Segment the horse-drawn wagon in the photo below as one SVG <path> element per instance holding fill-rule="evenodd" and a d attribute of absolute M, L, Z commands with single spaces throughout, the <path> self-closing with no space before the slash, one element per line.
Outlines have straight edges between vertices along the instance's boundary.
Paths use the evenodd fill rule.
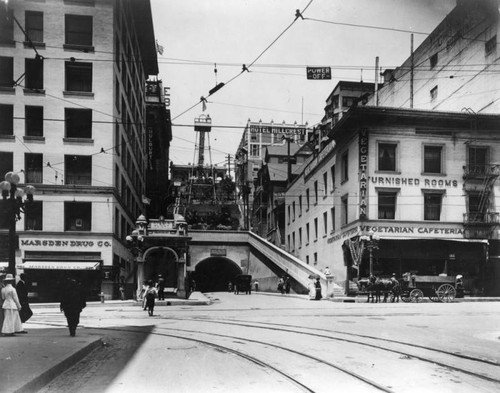
<path fill-rule="evenodd" d="M 401 300 L 407 302 L 420 302 L 424 296 L 428 297 L 431 301 L 438 302 L 452 302 L 455 298 L 457 293 L 456 286 L 456 277 L 452 276 L 437 276 L 419 275 L 408 273 L 404 273 L 401 282 Z"/>

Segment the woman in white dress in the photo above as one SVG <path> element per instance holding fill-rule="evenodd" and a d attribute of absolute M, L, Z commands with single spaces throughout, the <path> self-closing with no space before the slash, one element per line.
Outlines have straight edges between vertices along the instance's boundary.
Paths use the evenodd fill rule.
<path fill-rule="evenodd" d="M 4 301 L 2 306 L 4 314 L 4 320 L 1 333 L 6 336 L 11 336 L 17 333 L 22 333 L 23 329 L 19 313 L 21 306 L 16 290 L 12 284 L 16 281 L 12 274 L 7 274 L 4 280 L 5 287 L 1 291 L 1 296 Z"/>

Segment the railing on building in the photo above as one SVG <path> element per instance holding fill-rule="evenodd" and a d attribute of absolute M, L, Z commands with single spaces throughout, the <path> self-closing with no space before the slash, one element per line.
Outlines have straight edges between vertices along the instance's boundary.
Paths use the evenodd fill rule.
<path fill-rule="evenodd" d="M 500 213 L 494 212 L 470 212 L 468 213 L 464 213 L 464 225 L 472 225 L 476 224 L 483 225 L 487 224 L 488 225 L 494 225 L 492 226 L 500 225 Z"/>
<path fill-rule="evenodd" d="M 492 177 L 496 177 L 500 175 L 500 165 L 474 165 L 470 164 L 463 167 L 464 171 L 464 179 L 466 180 L 468 179 Z"/>

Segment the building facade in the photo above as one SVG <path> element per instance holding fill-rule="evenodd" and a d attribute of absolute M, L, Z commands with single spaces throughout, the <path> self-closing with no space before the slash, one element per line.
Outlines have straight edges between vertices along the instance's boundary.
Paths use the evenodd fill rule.
<path fill-rule="evenodd" d="M 137 217 L 144 212 L 142 196 L 146 194 L 147 147 L 146 130 L 146 98 L 145 79 L 158 73 L 155 42 L 149 1 L 68 0 L 24 1 L 15 0 L 7 2 L 7 18 L 3 20 L 0 62 L 0 173 L 12 171 L 21 173 L 21 183 L 34 185 L 37 190 L 34 204 L 17 223 L 19 242 L 16 257 L 17 273 L 25 272 L 32 283 L 33 296 L 42 301 L 54 300 L 57 284 L 70 273 L 80 279 L 88 289 L 90 298 L 95 298 L 102 292 L 107 299 L 116 295 L 119 280 L 125 281 L 131 289 L 135 286 L 133 259 L 125 243 L 125 236 L 131 232 Z"/>
<path fill-rule="evenodd" d="M 400 278 L 403 273 L 411 271 L 421 275 L 462 274 L 465 278 L 466 290 L 472 293 L 497 294 L 499 289 L 500 268 L 497 257 L 488 251 L 497 249 L 499 220 L 500 187 L 496 180 L 500 174 L 500 137 L 497 131 L 500 117 L 495 115 L 477 115 L 473 124 L 468 113 L 427 111 L 365 106 L 350 109 L 329 134 L 332 142 L 307 164 L 303 172 L 288 189 L 286 195 L 286 233 L 288 250 L 300 259 L 321 269 L 328 267 L 335 277 L 335 282 L 344 286 L 346 293 L 359 278 L 368 277 L 372 268 L 374 275 L 389 276 L 395 272 Z M 374 235 L 379 249 L 373 249 L 371 267 L 368 249 L 359 241 L 360 235 Z"/>

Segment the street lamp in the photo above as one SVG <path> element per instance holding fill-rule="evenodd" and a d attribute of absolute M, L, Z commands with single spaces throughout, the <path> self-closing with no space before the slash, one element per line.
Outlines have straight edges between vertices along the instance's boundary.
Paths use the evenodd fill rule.
<path fill-rule="evenodd" d="M 360 236 L 360 240 L 365 244 L 366 249 L 368 249 L 369 253 L 369 275 L 373 277 L 373 251 L 379 249 L 379 244 L 380 238 L 377 234 L 376 236 L 373 231 L 369 231 L 367 235 Z"/>
<path fill-rule="evenodd" d="M 16 222 L 21 219 L 21 213 L 25 213 L 25 209 L 31 204 L 33 203 L 33 196 L 36 188 L 30 185 L 26 185 L 24 189 L 18 187 L 18 185 L 20 178 L 18 174 L 13 172 L 8 172 L 5 176 L 5 180 L 0 183 L 0 187 L 4 204 L 4 213 L 7 218 L 9 227 L 9 254 L 8 271 L 15 276 L 16 274 L 15 254 L 16 248 Z"/>

